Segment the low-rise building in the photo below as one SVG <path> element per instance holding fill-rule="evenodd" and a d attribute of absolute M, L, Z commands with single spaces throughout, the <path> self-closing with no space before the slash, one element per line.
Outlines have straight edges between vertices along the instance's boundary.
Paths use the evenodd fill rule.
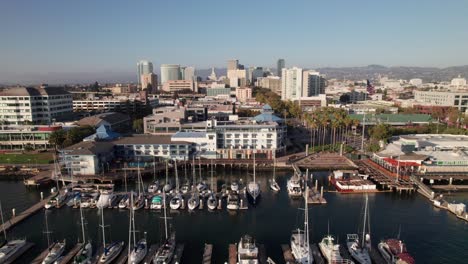
<path fill-rule="evenodd" d="M 195 92 L 199 91 L 198 90 L 196 82 L 191 80 L 168 80 L 163 84 L 162 89 L 163 91 L 170 92 L 175 92 L 179 91 L 188 90 Z"/>
<path fill-rule="evenodd" d="M 34 149 L 48 149 L 53 147 L 49 142 L 50 134 L 54 133 L 53 132 L 62 128 L 61 126 L 30 126 L 25 125 L 21 126 L 2 126 L 0 130 L 0 150 L 25 150 L 25 148 L 30 147 Z"/>
<path fill-rule="evenodd" d="M 248 87 L 238 87 L 240 88 L 236 88 L 236 96 L 237 100 L 241 102 L 245 102 L 250 99 L 252 98 L 252 89 Z"/>
<path fill-rule="evenodd" d="M 418 102 L 429 104 L 437 106 L 444 106 L 455 107 L 462 112 L 468 112 L 468 92 L 464 91 L 454 92 L 448 91 L 442 92 L 444 91 L 414 91 L 415 101 Z"/>
<path fill-rule="evenodd" d="M 72 172 L 70 173 L 75 176 L 97 175 L 109 168 L 109 164 L 114 160 L 114 145 L 110 142 L 104 142 L 84 141 L 61 150 L 60 151 L 61 164 L 63 164 L 67 170 Z"/>
<path fill-rule="evenodd" d="M 99 127 L 103 125 L 109 127 L 114 131 L 123 132 L 127 131 L 131 128 L 130 125 L 130 117 L 125 114 L 114 112 L 106 112 L 108 113 L 103 113 L 83 118 L 75 123 L 80 126 L 91 126 L 95 128 Z"/>

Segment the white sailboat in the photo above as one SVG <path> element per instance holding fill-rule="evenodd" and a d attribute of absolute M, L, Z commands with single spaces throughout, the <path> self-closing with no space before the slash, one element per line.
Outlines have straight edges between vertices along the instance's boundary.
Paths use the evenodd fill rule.
<path fill-rule="evenodd" d="M 363 264 L 371 264 L 372 262 L 369 254 L 370 248 L 370 228 L 368 208 L 368 197 L 366 193 L 365 200 L 364 213 L 363 218 L 363 222 L 362 237 L 360 242 L 359 236 L 356 234 L 348 234 L 346 243 L 348 250 L 351 255 L 358 263 Z M 367 226 L 369 233 L 366 233 L 366 226 Z"/>
<path fill-rule="evenodd" d="M 176 243 L 175 232 L 172 232 L 170 236 L 168 234 L 167 217 L 166 206 L 164 206 L 164 213 L 165 235 L 165 239 L 164 243 L 160 246 L 153 257 L 153 263 L 156 264 L 165 264 L 170 263 L 170 262 L 173 258 L 176 246 Z M 165 192 L 163 192 L 163 196 L 164 204 L 166 204 L 166 196 Z"/>
<path fill-rule="evenodd" d="M 137 264 L 141 262 L 145 257 L 147 253 L 148 250 L 146 237 L 140 239 L 137 243 L 136 239 L 135 216 L 134 210 L 129 210 L 129 231 L 128 252 L 129 252 L 127 264 Z M 133 200 L 133 198 L 130 199 Z M 132 244 L 133 241 L 133 246 Z"/>
<path fill-rule="evenodd" d="M 213 161 L 211 161 L 211 192 L 207 200 L 207 206 L 209 210 L 215 210 L 217 207 L 218 203 L 215 192 L 217 188 L 216 187 L 214 184 L 213 177 L 213 172 L 214 174 L 213 167 Z"/>
<path fill-rule="evenodd" d="M 195 187 L 192 187 L 192 194 L 188 201 L 188 208 L 189 210 L 193 210 L 197 208 L 198 207 L 200 203 L 200 199 L 198 191 Z M 193 181 L 194 183 L 195 181 L 195 170 L 194 168 Z"/>
<path fill-rule="evenodd" d="M 249 182 L 249 183 L 247 187 L 247 192 L 249 193 L 253 200 L 254 205 L 255 204 L 257 199 L 260 194 L 260 189 L 259 185 L 256 181 L 256 168 L 255 155 L 255 151 L 253 154 L 253 181 Z"/>
<path fill-rule="evenodd" d="M 292 253 L 297 263 L 304 264 L 309 264 L 313 263 L 313 258 L 309 242 L 308 216 L 308 205 L 307 200 L 308 190 L 307 186 L 304 197 L 305 208 L 304 215 L 304 230 L 300 230 L 299 228 L 292 233 L 291 240 L 291 247 Z"/>
<path fill-rule="evenodd" d="M 206 183 L 203 180 L 202 175 L 201 160 L 199 157 L 199 182 L 197 184 L 197 188 L 199 192 L 200 193 L 204 193 L 202 192 L 206 191 L 207 187 Z"/>
<path fill-rule="evenodd" d="M 143 182 L 141 176 L 139 164 L 139 162 L 138 162 L 137 181 L 137 186 L 138 194 L 136 198 L 129 204 L 132 204 L 132 209 L 134 210 L 138 210 L 144 207 L 145 203 L 145 198 Z M 133 199 L 132 194 L 130 198 L 131 200 Z"/>
<path fill-rule="evenodd" d="M 84 219 L 82 211 L 82 209 L 80 206 L 80 212 L 81 222 L 82 232 L 83 244 L 81 248 L 75 256 L 73 263 L 76 264 L 89 264 L 91 263 L 92 253 L 92 245 L 90 241 L 86 241 L 84 225 Z"/>
<path fill-rule="evenodd" d="M 170 208 L 174 210 L 178 210 L 181 207 L 183 198 L 180 192 L 179 187 L 178 173 L 177 166 L 177 162 L 178 161 L 174 160 L 175 173 L 176 181 L 176 188 L 175 193 L 173 197 L 170 201 Z"/>
<path fill-rule="evenodd" d="M 182 184 L 181 191 L 184 195 L 185 194 L 189 192 L 191 188 L 190 187 L 190 181 L 187 176 L 187 164 L 188 163 L 184 162 L 184 183 Z M 184 160 L 185 162 L 185 159 Z"/>
<path fill-rule="evenodd" d="M 6 231 L 4 227 L 4 223 L 3 212 L 0 202 L 0 211 L 3 230 L 4 237 L 6 242 L 0 249 L 0 264 L 7 263 L 12 263 L 14 260 L 15 254 L 22 249 L 27 245 L 27 241 L 24 239 L 8 240 Z"/>
<path fill-rule="evenodd" d="M 165 164 L 166 166 L 166 173 L 165 186 L 164 184 L 163 190 L 164 192 L 169 193 L 173 188 L 173 187 L 169 180 L 169 173 L 168 162 L 167 159 Z"/>
<path fill-rule="evenodd" d="M 47 210 L 45 213 L 45 218 L 46 230 L 45 232 L 47 237 L 48 247 L 48 253 L 44 259 L 43 258 L 42 264 L 51 264 L 53 263 L 61 257 L 64 251 L 66 243 L 64 239 L 62 242 L 56 242 L 52 244 L 50 242 L 50 238 L 49 234 L 50 234 L 48 227 L 48 225 Z"/>
<path fill-rule="evenodd" d="M 105 233 L 104 217 L 104 213 L 103 209 L 99 209 L 101 210 L 101 223 L 102 231 L 103 247 L 103 251 L 101 255 L 99 257 L 98 262 L 101 264 L 108 264 L 113 262 L 120 254 L 123 248 L 124 243 L 123 241 L 106 244 Z"/>
<path fill-rule="evenodd" d="M 270 189 L 271 189 L 276 192 L 278 192 L 280 191 L 280 187 L 276 180 L 276 158 L 274 159 L 273 170 L 273 176 L 271 180 L 270 181 Z"/>

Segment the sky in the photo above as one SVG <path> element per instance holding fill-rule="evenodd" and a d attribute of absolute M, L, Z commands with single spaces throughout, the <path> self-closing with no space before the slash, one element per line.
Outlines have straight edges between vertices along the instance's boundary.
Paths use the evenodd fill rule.
<path fill-rule="evenodd" d="M 143 59 L 151 60 L 157 68 L 162 63 L 192 65 L 197 68 L 226 67 L 226 61 L 235 57 L 244 65 L 274 67 L 278 58 L 285 58 L 287 66 L 299 66 L 308 68 L 359 66 L 374 64 L 389 66 L 425 66 L 444 67 L 468 64 L 468 15 L 468 0 L 424 0 L 418 1 L 398 0 L 386 1 L 364 0 L 269 0 L 238 0 L 234 1 L 216 0 L 87 0 L 72 1 L 54 0 L 1 0 L 0 8 L 0 82 L 17 82 L 33 79 L 46 79 L 52 76 L 83 75 L 91 76 L 102 74 L 112 75 L 136 74 L 136 61 Z"/>

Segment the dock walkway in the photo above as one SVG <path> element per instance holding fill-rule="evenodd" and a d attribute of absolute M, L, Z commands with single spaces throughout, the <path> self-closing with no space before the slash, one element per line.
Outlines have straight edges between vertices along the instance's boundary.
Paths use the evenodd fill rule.
<path fill-rule="evenodd" d="M 63 258 L 60 263 L 66 264 L 68 263 L 72 263 L 72 261 L 73 259 L 82 247 L 84 245 L 81 243 L 77 243 Z"/>
<path fill-rule="evenodd" d="M 319 248 L 317 244 L 312 244 L 311 246 L 310 244 L 311 250 L 311 252 L 314 259 L 314 263 L 319 264 L 325 264 L 325 261 L 320 252 Z"/>
<path fill-rule="evenodd" d="M 147 254 L 142 262 L 144 264 L 148 264 L 152 263 L 153 257 L 158 249 L 159 248 L 159 244 L 152 244 L 149 249 Z"/>

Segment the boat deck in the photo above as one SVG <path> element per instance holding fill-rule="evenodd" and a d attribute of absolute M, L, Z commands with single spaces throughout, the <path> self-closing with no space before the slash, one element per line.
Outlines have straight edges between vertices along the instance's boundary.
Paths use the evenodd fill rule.
<path fill-rule="evenodd" d="M 213 245 L 211 244 L 205 244 L 203 257 L 202 264 L 211 264 L 212 262 L 212 257 Z"/>
<path fill-rule="evenodd" d="M 286 264 L 295 264 L 296 262 L 296 261 L 292 253 L 290 246 L 286 244 L 282 244 L 281 246 L 283 253 L 284 260 Z"/>
<path fill-rule="evenodd" d="M 3 263 L 5 264 L 9 264 L 14 263 L 16 262 L 14 261 L 26 252 L 31 248 L 35 245 L 34 244 L 30 242 L 26 242 L 25 246 L 24 246 L 14 254 L 7 260 Z"/>
<path fill-rule="evenodd" d="M 61 261 L 61 263 L 72 263 L 73 258 L 74 258 L 81 248 L 83 244 L 81 243 L 77 243 L 64 257 Z"/>

